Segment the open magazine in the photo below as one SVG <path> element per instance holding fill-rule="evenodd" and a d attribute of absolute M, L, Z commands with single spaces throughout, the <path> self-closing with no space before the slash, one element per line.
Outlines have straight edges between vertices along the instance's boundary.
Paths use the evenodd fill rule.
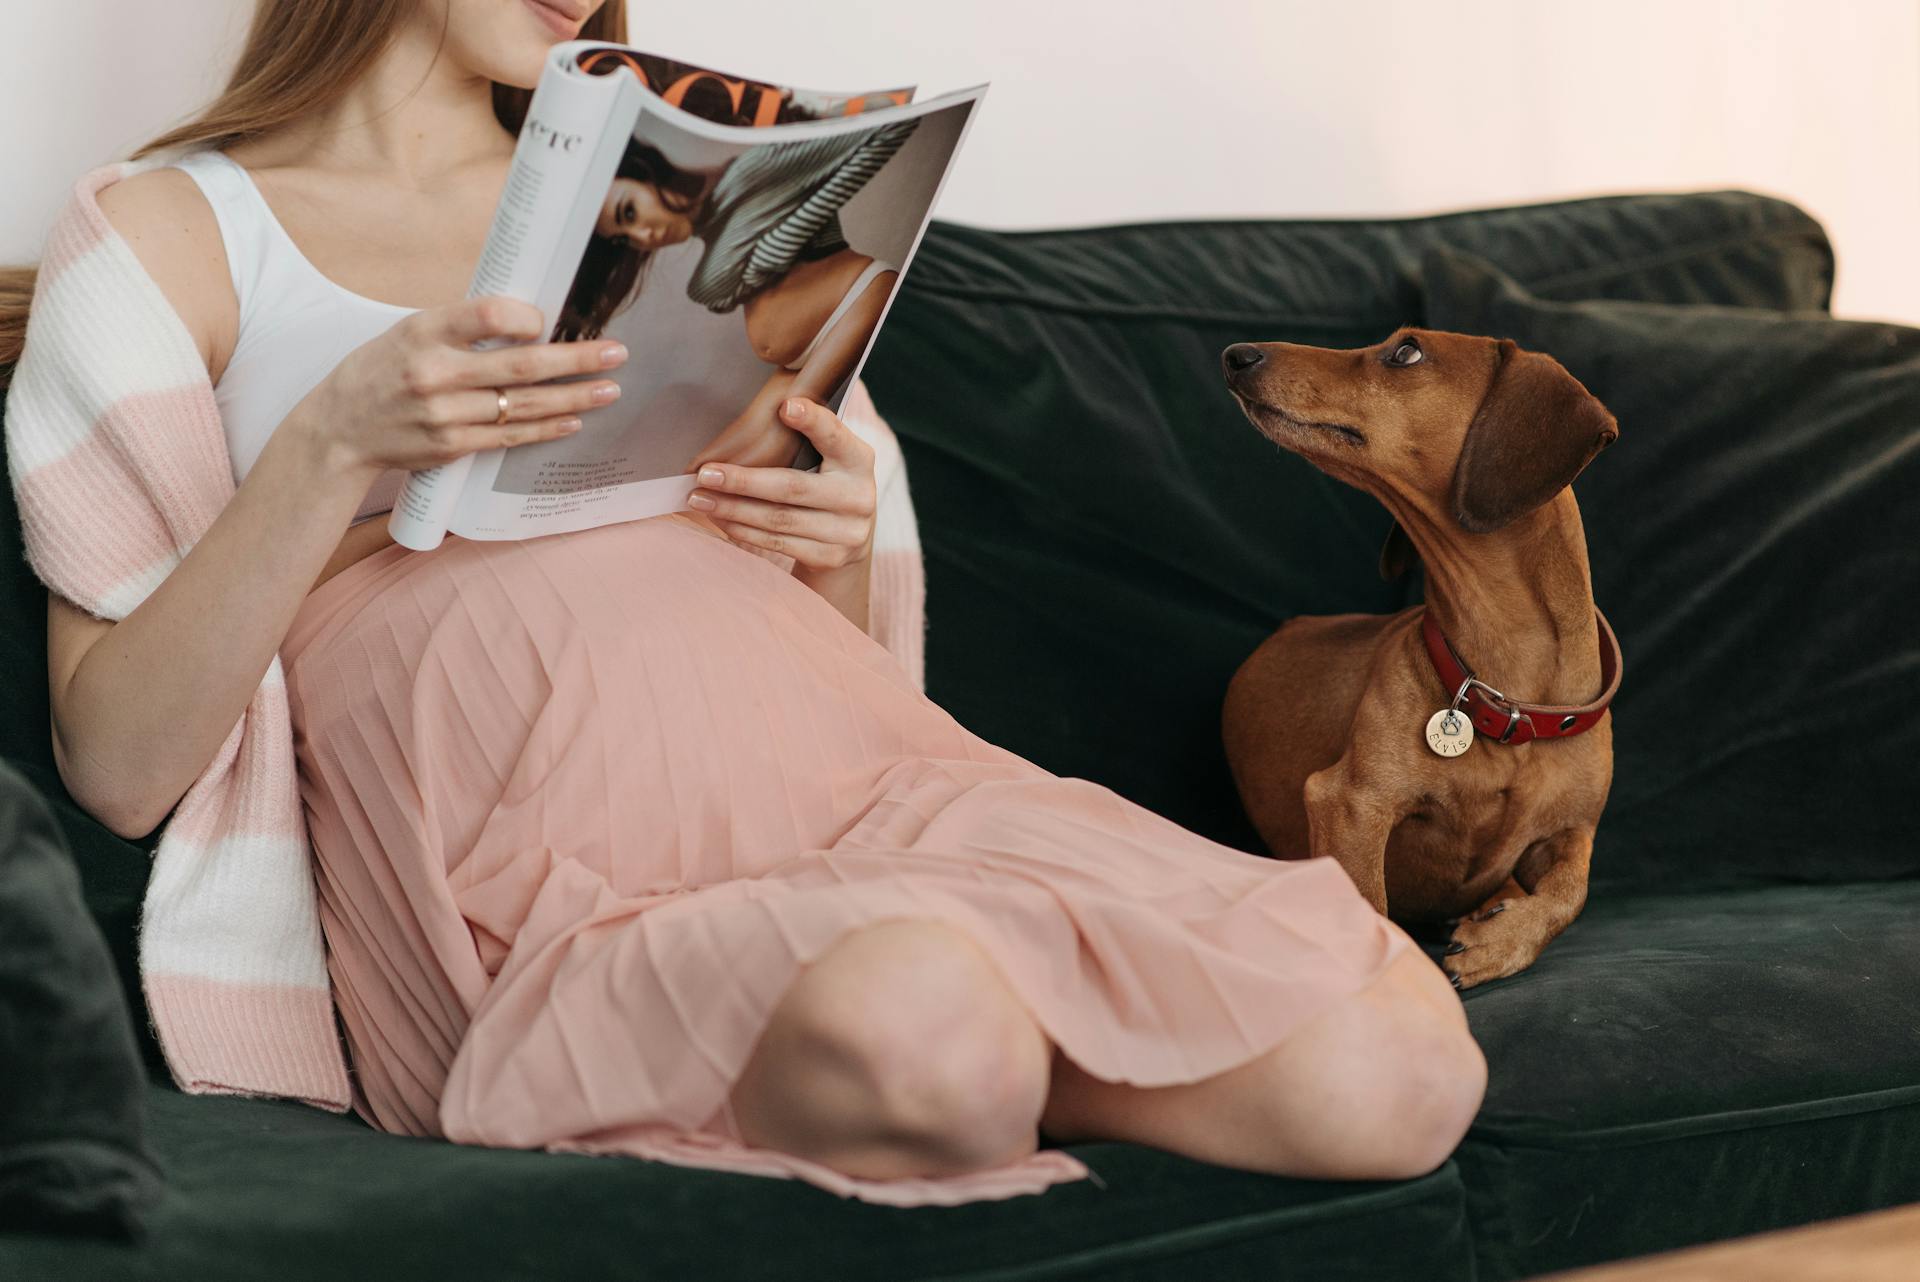
<path fill-rule="evenodd" d="M 915 104 L 911 88 L 842 95 L 799 90 L 695 67 L 618 45 L 578 40 L 555 45 L 534 93 L 469 296 L 505 295 L 531 302 L 549 319 L 549 341 L 613 338 L 628 346 L 629 360 L 609 375 L 622 386 L 618 401 L 581 413 L 582 429 L 566 437 L 476 453 L 408 476 L 388 521 L 394 540 L 417 551 L 437 547 L 448 531 L 473 540 L 516 539 L 589 528 L 679 510 L 695 486 L 694 463 L 707 460 L 813 468 L 820 462 L 808 441 L 775 417 L 782 398 L 803 395 L 838 412 L 895 297 L 986 86 Z"/>

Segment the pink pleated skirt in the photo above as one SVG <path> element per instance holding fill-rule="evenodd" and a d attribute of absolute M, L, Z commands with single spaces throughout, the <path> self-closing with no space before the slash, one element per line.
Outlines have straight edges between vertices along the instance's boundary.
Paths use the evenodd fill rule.
<path fill-rule="evenodd" d="M 1200 1080 L 1252 1060 L 1378 976 L 1408 940 L 1371 911 L 1331 860 L 1273 862 L 1204 839 L 1090 781 L 1057 776 L 970 733 L 919 691 L 891 654 L 805 585 L 690 513 L 517 542 L 450 540 L 430 553 L 388 547 L 341 572 L 308 596 L 283 647 L 331 976 L 351 1057 L 356 1113 L 383 1131 L 494 1146 L 600 1153 L 804 1180 L 839 1194 L 891 1205 L 950 1204 L 1030 1193 L 1089 1174 L 1076 1157 L 1052 1148 L 1001 1168 L 950 1177 L 869 1181 L 742 1141 L 727 1099 L 771 1014 L 798 972 L 850 930 L 887 918 L 935 918 L 961 927 L 992 957 L 1050 1039 L 1093 1076 L 1148 1087 Z"/>

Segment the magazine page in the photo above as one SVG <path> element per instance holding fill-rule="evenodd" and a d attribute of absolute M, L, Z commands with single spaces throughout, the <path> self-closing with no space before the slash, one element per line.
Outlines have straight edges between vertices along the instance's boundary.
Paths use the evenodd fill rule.
<path fill-rule="evenodd" d="M 567 57 L 551 58 L 532 96 L 489 234 L 468 291 L 468 297 L 497 294 L 528 300 L 554 316 L 565 295 L 578 245 L 598 215 L 600 200 L 590 192 L 590 174 L 607 172 L 623 149 L 644 92 L 628 77 L 590 77 L 571 74 Z M 438 547 L 459 504 L 475 458 L 469 455 L 440 466 L 410 473 L 397 498 L 387 526 L 396 542 L 419 551 Z"/>
<path fill-rule="evenodd" d="M 571 62 L 579 72 L 603 76 L 622 66 L 629 68 L 665 103 L 717 124 L 758 127 L 857 114 L 864 111 L 910 103 L 915 89 L 907 87 L 850 94 L 795 89 L 701 67 L 624 46 L 595 44 L 580 49 Z"/>
<path fill-rule="evenodd" d="M 894 298 L 984 91 L 983 86 L 919 104 L 765 128 L 728 127 L 701 120 L 646 93 L 633 130 L 591 194 L 598 213 L 548 337 L 554 341 L 611 337 L 627 344 L 631 358 L 612 374 L 623 393 L 612 405 L 585 411 L 579 433 L 476 455 L 451 528 L 474 539 L 518 538 L 588 528 L 682 509 L 701 461 L 808 467 L 819 462 L 803 437 L 777 420 L 777 405 L 788 395 L 806 396 L 838 411 Z"/>

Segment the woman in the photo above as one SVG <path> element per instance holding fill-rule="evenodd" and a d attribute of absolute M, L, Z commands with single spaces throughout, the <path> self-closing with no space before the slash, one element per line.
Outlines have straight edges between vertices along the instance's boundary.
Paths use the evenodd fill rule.
<path fill-rule="evenodd" d="M 133 612 L 114 623 L 50 598 L 50 668 L 58 766 L 75 799 L 119 833 L 146 834 L 202 776 L 276 653 L 284 659 L 333 984 L 355 1071 L 355 1110 L 380 1129 L 481 1144 L 581 1149 L 794 1177 L 877 1202 L 951 1202 L 1033 1190 L 1064 1177 L 1037 1141 L 1124 1138 L 1247 1169 L 1340 1179 L 1413 1176 L 1442 1162 L 1477 1109 L 1485 1074 L 1455 993 L 1399 931 L 1370 912 L 1332 861 L 1268 862 L 1204 840 L 1084 780 L 1063 779 L 970 734 L 926 698 L 864 630 L 873 452 L 816 403 L 787 414 L 827 459 L 819 473 L 727 465 L 712 469 L 713 508 L 522 542 L 451 541 L 428 554 L 393 547 L 373 514 L 381 477 L 511 441 L 555 436 L 597 399 L 603 380 L 548 381 L 605 369 L 625 354 L 596 340 L 473 351 L 480 337 L 540 338 L 535 309 L 501 300 L 459 301 L 513 150 L 494 86 L 532 86 L 550 42 L 576 34 L 624 39 L 619 15 L 503 0 L 262 0 L 232 88 L 203 115 L 152 145 L 206 144 L 194 157 L 107 186 L 99 207 L 166 294 L 215 382 L 240 484 L 215 521 Z M 326 336 L 369 334 L 318 376 L 282 359 Z M 24 298 L 16 287 L 0 315 L 0 362 L 17 357 Z M 740 544 L 787 551 L 791 575 Z"/>

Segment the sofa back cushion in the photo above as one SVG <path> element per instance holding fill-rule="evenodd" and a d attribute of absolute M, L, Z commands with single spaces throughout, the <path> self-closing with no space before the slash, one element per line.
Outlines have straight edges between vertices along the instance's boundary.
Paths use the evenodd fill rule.
<path fill-rule="evenodd" d="M 1280 623 L 1297 614 L 1392 611 L 1416 599 L 1417 586 L 1381 582 L 1374 569 L 1389 518 L 1372 498 L 1331 480 L 1258 436 L 1223 389 L 1218 353 L 1236 340 L 1278 340 L 1338 347 L 1364 346 L 1421 317 L 1420 254 L 1448 244 L 1486 256 L 1549 297 L 1630 297 L 1788 309 L 1823 309 L 1831 286 L 1832 255 L 1819 226 L 1794 206 L 1741 192 L 1590 200 L 1408 220 L 1174 223 L 1035 233 L 999 233 L 938 224 L 929 232 L 864 375 L 906 453 L 928 566 L 928 693 L 974 731 L 1058 773 L 1092 778 L 1213 839 L 1255 850 L 1220 748 L 1219 705 L 1234 668 Z"/>
<path fill-rule="evenodd" d="M 15 494 L 10 483 L 0 489 L 0 663 L 13 676 L 0 686 L 0 758 L 53 764 L 48 700 L 46 638 L 48 593 L 25 558 Z M 6 390 L 0 387 L 0 417 L 6 410 Z"/>
<path fill-rule="evenodd" d="M 1501 337 L 1554 355 L 1616 415 L 1622 435 L 1576 482 L 1597 600 L 1622 640 L 1626 675 L 1614 709 L 1615 779 L 1593 860 L 1594 883 L 1685 888 L 1773 881 L 1816 882 L 1920 875 L 1920 794 L 1914 787 L 1920 754 L 1920 328 L 1716 307 L 1540 300 L 1480 260 L 1438 250 L 1426 258 L 1427 320 L 1433 327 Z"/>
<path fill-rule="evenodd" d="M 49 806 L 25 775 L 0 760 L 0 1060 L 8 1077 L 0 1098 L 0 1230 L 43 1229 L 137 1236 L 162 1189 L 161 1172 L 145 1141 L 146 1087 L 128 1001 L 116 980 L 106 941 L 87 913 L 71 857 Z"/>

